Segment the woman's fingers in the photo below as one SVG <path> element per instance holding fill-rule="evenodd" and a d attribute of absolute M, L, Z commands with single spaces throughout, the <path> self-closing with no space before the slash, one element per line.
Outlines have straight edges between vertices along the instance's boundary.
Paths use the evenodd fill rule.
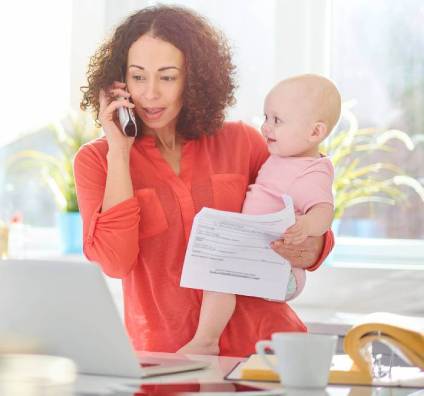
<path fill-rule="evenodd" d="M 135 108 L 135 105 L 129 101 L 129 93 L 125 91 L 126 83 L 115 82 L 105 89 L 100 90 L 99 95 L 99 120 L 102 126 L 109 145 L 109 151 L 112 151 L 114 148 L 122 152 L 122 150 L 130 150 L 135 139 L 124 135 L 119 123 L 117 111 L 119 107 Z"/>
<path fill-rule="evenodd" d="M 298 245 L 302 243 L 306 240 L 307 237 L 303 235 L 298 235 L 300 236 L 297 236 L 293 238 L 291 243 L 295 245 Z"/>
<path fill-rule="evenodd" d="M 295 246 L 291 244 L 287 244 L 282 240 L 278 240 L 273 242 L 271 246 L 274 251 L 281 256 L 290 262 L 292 265 L 297 262 L 298 258 L 300 255 L 300 250 L 295 247 Z"/>
<path fill-rule="evenodd" d="M 114 116 L 117 109 L 121 107 L 135 108 L 134 107 L 136 106 L 134 104 L 130 102 L 126 99 L 122 98 L 114 101 L 110 103 L 106 110 L 106 113 L 112 115 L 111 119 L 113 119 Z"/>
<path fill-rule="evenodd" d="M 114 88 L 109 90 L 109 95 L 110 97 L 115 99 L 120 97 L 129 98 L 130 96 L 129 92 L 122 88 Z"/>
<path fill-rule="evenodd" d="M 128 90 L 127 92 L 126 89 L 126 84 L 122 82 L 116 81 L 114 81 L 111 85 L 105 88 L 100 90 L 100 95 L 102 95 L 104 99 L 109 99 L 110 102 L 112 100 L 116 97 L 121 96 L 125 97 L 129 96 Z"/>
<path fill-rule="evenodd" d="M 122 88 L 126 87 L 126 83 L 121 81 L 115 81 L 112 83 L 112 87 L 115 88 Z"/>
<path fill-rule="evenodd" d="M 273 242 L 271 246 L 274 251 L 289 261 L 293 266 L 301 268 L 306 268 L 314 264 L 318 259 L 321 253 L 323 245 L 323 236 L 319 237 L 308 237 L 301 243 L 297 244 L 289 243 L 281 239 Z"/>
<path fill-rule="evenodd" d="M 130 100 L 123 98 L 118 98 L 118 99 L 111 102 L 104 108 L 100 110 L 99 114 L 99 118 L 101 122 L 113 120 L 115 117 L 115 113 L 118 108 L 123 107 L 133 108 L 136 106 L 132 103 L 128 101 Z"/>

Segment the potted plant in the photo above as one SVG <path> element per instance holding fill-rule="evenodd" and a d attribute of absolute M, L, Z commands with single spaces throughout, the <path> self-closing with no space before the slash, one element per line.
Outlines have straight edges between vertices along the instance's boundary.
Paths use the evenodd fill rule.
<path fill-rule="evenodd" d="M 424 200 L 424 189 L 420 182 L 405 173 L 402 168 L 388 161 L 373 160 L 374 155 L 378 152 L 389 152 L 394 150 L 387 143 L 393 140 L 401 141 L 405 148 L 412 151 L 415 147 L 413 142 L 407 134 L 399 130 L 386 130 L 375 128 L 359 128 L 357 119 L 349 108 L 349 103 L 343 106 L 342 118 L 347 127 L 335 130 L 323 144 L 320 150 L 331 158 L 335 169 L 335 175 L 333 187 L 335 199 L 335 229 L 347 208 L 364 203 L 372 203 L 393 205 L 406 200 L 407 196 L 401 186 L 407 186 L 411 188 Z"/>
<path fill-rule="evenodd" d="M 52 155 L 45 152 L 34 150 L 24 150 L 14 155 L 10 162 L 24 167 L 28 166 L 39 169 L 41 177 L 52 194 L 59 210 L 57 221 L 63 244 L 63 253 L 80 253 L 82 249 L 82 225 L 77 202 L 73 171 L 73 158 L 81 145 L 100 136 L 100 128 L 96 126 L 91 116 L 87 113 L 70 111 L 66 118 L 59 122 L 54 122 L 47 127 L 51 131 L 58 149 L 58 155 Z"/>

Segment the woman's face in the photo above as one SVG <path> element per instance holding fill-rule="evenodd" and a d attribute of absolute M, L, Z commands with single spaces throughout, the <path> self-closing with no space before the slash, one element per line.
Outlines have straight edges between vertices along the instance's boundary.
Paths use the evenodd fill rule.
<path fill-rule="evenodd" d="M 127 88 L 135 105 L 135 110 L 145 126 L 144 133 L 170 130 L 174 132 L 178 116 L 183 104 L 182 98 L 185 78 L 184 59 L 183 53 L 173 45 L 158 38 L 145 34 L 132 44 L 129 50 L 126 76 Z"/>

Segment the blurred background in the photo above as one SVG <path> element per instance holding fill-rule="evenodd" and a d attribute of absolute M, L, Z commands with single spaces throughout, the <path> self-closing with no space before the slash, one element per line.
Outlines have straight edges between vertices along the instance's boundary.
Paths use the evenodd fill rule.
<path fill-rule="evenodd" d="M 341 91 L 344 103 L 344 115 L 336 131 L 323 147 L 323 151 L 334 158 L 336 168 L 335 190 L 337 210 L 334 230 L 340 237 L 337 248 L 338 260 L 328 261 L 331 265 L 355 260 L 384 266 L 388 264 L 422 266 L 424 262 L 424 191 L 424 57 L 424 3 L 419 0 L 396 1 L 392 0 L 298 0 L 233 0 L 229 2 L 198 0 L 174 1 L 160 2 L 186 6 L 198 11 L 224 32 L 231 43 L 237 68 L 237 104 L 228 111 L 227 119 L 245 121 L 257 127 L 261 125 L 263 100 L 266 92 L 280 79 L 296 74 L 310 72 L 323 74 L 334 80 Z M 117 24 L 134 11 L 157 2 L 130 0 L 60 0 L 18 1 L 0 5 L 0 35 L 2 54 L 0 69 L 2 80 L 0 147 L 0 217 L 3 224 L 15 224 L 15 237 L 21 224 L 29 235 L 10 240 L 13 254 L 18 255 L 42 245 L 47 251 L 58 246 L 58 213 L 74 211 L 68 185 L 59 185 L 70 174 L 62 173 L 64 156 L 72 156 L 72 147 L 96 136 L 88 120 L 79 114 L 80 86 L 85 84 L 85 73 L 90 56 Z M 42 153 L 61 161 L 55 176 L 46 158 L 34 157 L 35 153 Z M 74 139 L 71 149 L 64 147 L 67 135 Z"/>

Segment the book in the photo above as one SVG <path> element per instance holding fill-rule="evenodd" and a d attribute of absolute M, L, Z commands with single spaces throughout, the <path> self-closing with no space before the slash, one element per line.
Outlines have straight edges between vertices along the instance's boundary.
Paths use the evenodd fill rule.
<path fill-rule="evenodd" d="M 334 355 L 329 375 L 329 384 L 368 385 L 413 387 L 424 387 L 424 319 L 409 317 L 387 313 L 376 313 L 366 315 L 346 333 L 344 340 L 344 355 Z M 259 355 L 252 355 L 245 361 L 240 363 L 226 378 L 233 379 L 264 381 L 280 381 L 277 373 L 269 368 Z M 385 344 L 409 365 L 408 367 L 391 367 L 390 374 L 382 375 L 376 375 L 376 363 L 373 358 L 370 346 L 375 341 Z M 277 358 L 270 354 L 269 358 L 275 362 Z"/>

